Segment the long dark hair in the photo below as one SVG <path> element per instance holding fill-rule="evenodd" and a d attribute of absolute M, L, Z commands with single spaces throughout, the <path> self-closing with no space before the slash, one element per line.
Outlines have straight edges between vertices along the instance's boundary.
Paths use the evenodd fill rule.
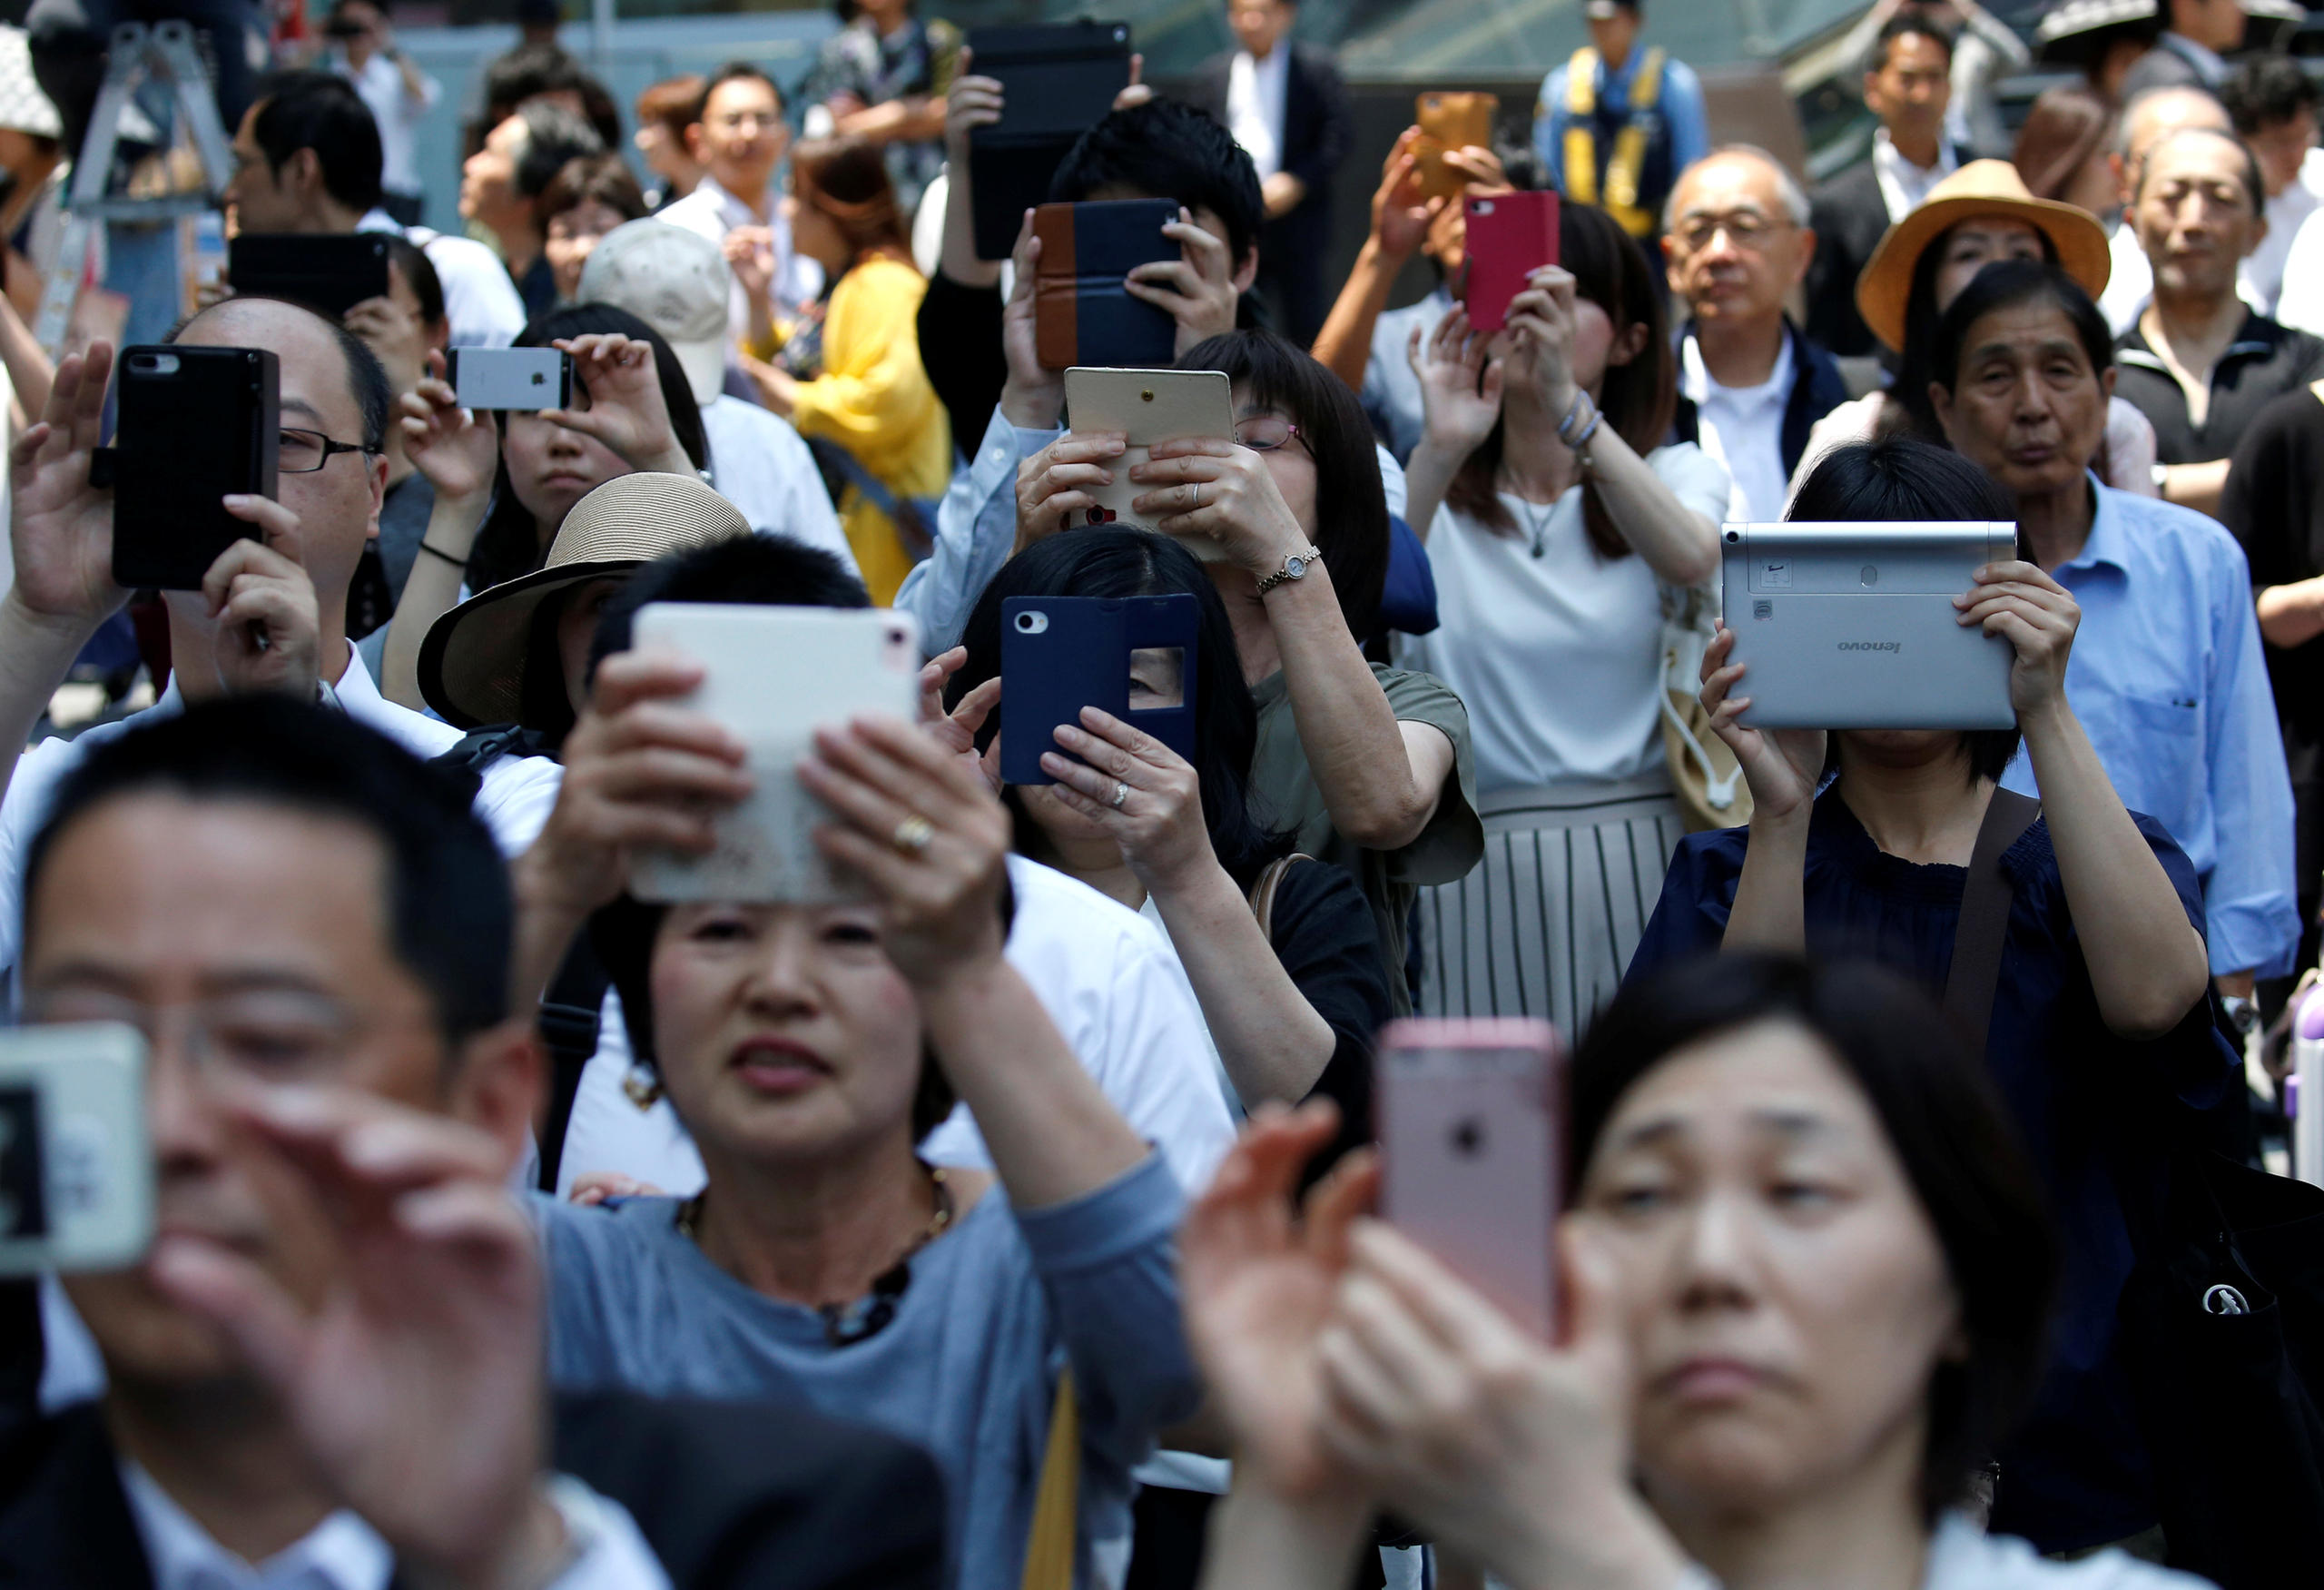
<path fill-rule="evenodd" d="M 653 349 L 658 380 L 677 441 L 698 470 L 708 466 L 708 445 L 698 406 L 675 352 L 660 333 L 631 312 L 603 304 L 583 304 L 553 311 L 530 322 L 513 342 L 514 347 L 546 347 L 556 340 L 593 334 L 622 334 L 648 343 Z M 504 450 L 497 467 L 491 508 L 475 539 L 468 566 L 468 587 L 474 594 L 540 568 L 549 544 L 513 491 Z M 495 416 L 505 438 L 506 415 Z"/>
<path fill-rule="evenodd" d="M 1600 208 L 1570 202 L 1560 209 L 1560 263 L 1576 278 L 1576 297 L 1594 302 L 1607 314 L 1618 340 L 1640 325 L 1647 331 L 1642 349 L 1627 364 L 1608 366 L 1598 402 L 1605 424 L 1642 457 L 1662 444 L 1670 428 L 1676 403 L 1676 366 L 1656 277 L 1638 242 Z M 1518 527 L 1498 491 L 1497 476 L 1505 444 L 1505 410 L 1484 441 L 1468 456 L 1445 492 L 1444 503 L 1498 533 L 1515 534 Z M 1590 541 L 1600 557 L 1611 560 L 1630 555 L 1631 548 L 1616 529 L 1593 481 L 1582 483 L 1583 518 Z"/>
<path fill-rule="evenodd" d="M 1248 784 L 1257 735 L 1256 708 L 1244 678 L 1225 605 L 1198 560 L 1169 538 L 1137 530 L 1089 528 L 1052 536 L 1009 560 L 986 587 L 960 637 L 969 657 L 947 686 L 949 706 L 1000 672 L 1001 603 L 1010 597 L 1088 597 L 1115 598 L 1189 593 L 1201 608 L 1200 634 L 1187 669 L 1195 693 L 1195 765 L 1212 848 L 1225 870 L 1247 890 L 1265 864 L 1288 852 L 1292 836 L 1270 830 L 1266 817 L 1253 807 Z M 1029 854 L 1036 833 L 1011 791 L 1007 797 L 1017 821 L 1017 849 Z M 986 746 L 1001 726 L 1005 697 L 979 738 Z"/>
<path fill-rule="evenodd" d="M 1670 1056 L 1711 1036 L 1772 1021 L 1796 1022 L 1825 1044 L 1871 1104 L 1942 1249 L 1959 1309 L 1966 1358 L 1936 1366 L 1928 1387 L 1927 1435 L 1918 1492 L 1927 1523 L 1963 1498 L 1970 1478 L 2029 1406 L 2043 1368 L 2049 1313 L 2060 1270 L 2060 1250 L 2043 1190 L 1989 1074 L 1927 993 L 1886 967 L 1863 963 L 1817 963 L 1773 954 L 1724 953 L 1676 963 L 1624 985 L 1580 1044 L 1569 1074 L 1573 1141 L 1569 1180 L 1577 1188 L 1620 1100 Z"/>
<path fill-rule="evenodd" d="M 869 253 L 882 250 L 909 264 L 911 261 L 909 227 L 880 149 L 859 136 L 804 140 L 793 150 L 791 160 L 793 190 L 800 202 L 822 213 L 838 230 L 850 250 L 849 268 Z"/>
<path fill-rule="evenodd" d="M 1878 438 L 1903 436 L 1942 446 L 1946 439 L 1926 390 L 1938 365 L 1935 343 L 1940 313 L 1935 305 L 1935 281 L 1951 226 L 1926 243 L 1915 262 L 1906 302 L 1904 346 L 1900 351 L 1897 375 L 1887 390 L 1874 433 Z M 2046 232 L 2035 227 L 2044 263 L 2054 267 L 2057 262 L 2055 245 Z M 1995 261 L 1984 269 L 2009 262 Z"/>

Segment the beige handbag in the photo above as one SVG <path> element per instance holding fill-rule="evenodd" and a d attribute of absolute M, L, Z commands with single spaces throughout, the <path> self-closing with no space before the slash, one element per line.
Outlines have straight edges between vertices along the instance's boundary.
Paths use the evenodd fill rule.
<path fill-rule="evenodd" d="M 1716 637 L 1720 598 L 1716 586 L 1661 588 L 1662 630 L 1659 698 L 1663 742 L 1673 794 L 1689 832 L 1748 825 L 1752 812 L 1752 797 L 1733 752 L 1713 732 L 1699 696 L 1700 667 L 1705 651 Z"/>

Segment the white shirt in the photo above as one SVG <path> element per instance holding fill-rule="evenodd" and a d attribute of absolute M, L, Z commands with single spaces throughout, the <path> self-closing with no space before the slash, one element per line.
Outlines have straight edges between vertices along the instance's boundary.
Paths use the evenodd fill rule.
<path fill-rule="evenodd" d="M 2284 286 L 2286 263 L 2293 242 L 2303 222 L 2324 203 L 2324 149 L 2309 149 L 2299 173 L 2281 193 L 2268 200 L 2264 212 L 2268 225 L 2267 234 L 2238 269 L 2241 295 L 2264 315 L 2273 318 Z"/>
<path fill-rule="evenodd" d="M 1156 1145 L 1189 1192 L 1204 1188 L 1232 1140 L 1235 1130 L 1216 1077 L 1204 1020 L 1166 937 L 1151 923 L 1077 880 L 1012 854 L 1007 863 L 1016 906 L 1005 956 L 1033 989 L 1083 1066 L 1139 1137 Z M 559 1168 L 560 1192 L 585 1171 L 614 1170 L 683 1197 L 700 1190 L 705 1179 L 699 1157 L 665 1099 L 642 1112 L 620 1091 L 631 1057 L 611 994 L 597 1052 L 585 1069 Z M 930 1160 L 989 1169 L 986 1148 L 963 1104 L 921 1146 Z"/>
<path fill-rule="evenodd" d="M 1891 223 L 1897 222 L 1925 200 L 1929 191 L 1957 167 L 1954 146 L 1941 138 L 1937 163 L 1926 169 L 1914 164 L 1896 149 L 1885 125 L 1875 131 L 1872 153 L 1876 179 Z"/>
<path fill-rule="evenodd" d="M 306 1536 L 255 1566 L 219 1545 L 139 1464 L 125 1458 L 118 1460 L 123 1488 L 152 1574 L 153 1590 L 387 1590 L 395 1574 L 393 1551 L 369 1525 L 350 1510 L 335 1511 Z M 583 1554 L 551 1582 L 551 1590 L 667 1590 L 670 1580 L 624 1506 L 573 1482 L 566 1482 L 566 1496 L 582 1491 L 594 1532 Z"/>
<path fill-rule="evenodd" d="M 773 318 L 778 320 L 815 300 L 823 285 L 822 266 L 794 252 L 788 223 L 770 197 L 769 213 L 763 217 L 705 172 L 693 193 L 662 209 L 653 219 L 684 228 L 722 245 L 727 233 L 737 227 L 764 225 L 771 229 L 775 266 L 772 293 Z M 738 278 L 730 289 L 730 336 L 738 341 L 747 336 L 750 303 Z"/>
<path fill-rule="evenodd" d="M 425 227 L 402 227 L 382 210 L 372 210 L 358 222 L 358 231 L 399 232 L 424 252 L 437 273 L 443 291 L 451 346 L 504 347 L 513 341 L 527 324 L 524 305 L 502 261 L 487 245 L 473 239 L 438 232 Z"/>
<path fill-rule="evenodd" d="M 2152 299 L 2153 276 L 2152 263 L 2138 238 L 2135 228 L 2126 217 L 2118 223 L 2109 242 L 2111 267 L 2108 283 L 2097 303 L 2112 331 L 2118 337 L 2132 327 Z M 2281 319 L 2262 306 L 2248 259 L 2239 270 L 2238 294 L 2256 312 Z M 2288 248 L 2280 280 L 2289 291 L 2292 266 Z M 2318 256 L 2312 262 L 2324 268 L 2324 256 Z"/>
<path fill-rule="evenodd" d="M 2304 220 L 2288 249 L 2284 263 L 2282 285 L 2273 318 L 2286 326 L 2324 336 L 2324 212 Z M 2314 163 L 2317 157 L 2312 151 L 2309 162 Z"/>
<path fill-rule="evenodd" d="M 1226 96 L 1227 124 L 1232 134 L 1249 157 L 1261 182 L 1281 169 L 1290 48 L 1287 43 L 1279 43 L 1265 61 L 1257 61 L 1246 51 L 1238 51 L 1230 64 Z"/>
<path fill-rule="evenodd" d="M 760 534 L 783 535 L 835 555 L 852 574 L 861 575 L 810 449 L 789 422 L 767 410 L 723 392 L 700 410 L 709 446 L 713 484 Z"/>
<path fill-rule="evenodd" d="M 2134 1559 L 2120 1550 L 2108 1549 L 2073 1562 L 2051 1561 L 2039 1556 L 2026 1542 L 2016 1537 L 1986 1535 L 1959 1514 L 1948 1514 L 1942 1519 L 1930 1542 L 1921 1590 L 2208 1590 L 2210 1581 Z"/>
<path fill-rule="evenodd" d="M 1427 637 L 1398 637 L 1398 666 L 1431 672 L 1459 696 L 1468 710 L 1479 794 L 1627 779 L 1662 764 L 1659 693 L 1660 654 L 1659 581 L 1641 556 L 1603 558 L 1587 539 L 1579 485 L 1549 506 L 1502 497 L 1518 528 L 1515 535 L 1500 534 L 1450 509 L 1440 508 L 1426 543 L 1438 597 L 1440 627 Z M 1725 469 L 1691 444 L 1676 444 L 1653 450 L 1647 462 L 1684 506 L 1718 523 L 1727 513 L 1730 485 Z"/>
<path fill-rule="evenodd" d="M 330 69 L 349 79 L 373 115 L 379 128 L 382 154 L 381 186 L 392 194 L 417 195 L 423 191 L 415 156 L 416 130 L 440 98 L 440 87 L 434 78 L 419 74 L 422 93 L 416 98 L 407 92 L 402 71 L 384 54 L 375 50 L 361 71 L 354 68 L 343 51 L 334 47 L 330 55 Z"/>
<path fill-rule="evenodd" d="M 1782 455 L 1782 424 L 1795 377 L 1795 361 L 1788 331 L 1782 335 L 1777 356 L 1768 380 L 1750 387 L 1732 388 L 1720 385 L 1709 374 L 1693 334 L 1681 342 L 1681 391 L 1698 406 L 1698 443 L 1704 454 L 1727 468 L 1734 488 L 1733 515 L 1756 523 L 1779 518 L 1788 483 Z"/>

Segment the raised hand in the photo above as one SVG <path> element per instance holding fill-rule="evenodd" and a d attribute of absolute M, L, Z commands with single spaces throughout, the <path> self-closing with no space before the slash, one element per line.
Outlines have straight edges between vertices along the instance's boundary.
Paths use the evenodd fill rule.
<path fill-rule="evenodd" d="M 1549 413 L 1561 419 L 1571 410 L 1577 389 L 1572 371 L 1576 286 L 1574 276 L 1559 266 L 1547 266 L 1531 272 L 1528 288 L 1512 297 L 1505 320 L 1511 336 L 1510 379 L 1535 382 Z"/>
<path fill-rule="evenodd" d="M 1163 224 L 1163 234 L 1180 244 L 1180 260 L 1151 262 L 1133 267 L 1124 281 L 1130 294 L 1169 312 L 1177 323 L 1176 352 L 1181 356 L 1206 339 L 1235 329 L 1239 291 L 1235 280 L 1237 266 L 1226 242 L 1194 223 L 1190 211 L 1181 205 L 1177 220 Z"/>
<path fill-rule="evenodd" d="M 1205 818 L 1198 779 L 1194 768 L 1168 746 L 1101 709 L 1085 706 L 1080 726 L 1061 724 L 1053 730 L 1056 742 L 1074 756 L 1047 750 L 1040 758 L 1042 769 L 1059 782 L 1052 788 L 1060 803 L 1098 824 L 1120 845 L 1126 860 L 1149 892 L 1165 892 L 1199 868 L 1217 865 Z M 1118 790 L 1127 791 L 1118 805 L 1114 798 Z"/>
<path fill-rule="evenodd" d="M 437 502 L 480 500 L 488 496 L 496 478 L 499 442 L 497 429 L 460 406 L 447 376 L 447 361 L 440 351 L 427 354 L 428 372 L 413 391 L 399 398 L 399 421 L 408 459 L 434 489 Z"/>
<path fill-rule="evenodd" d="M 998 124 L 1006 104 L 1002 87 L 997 79 L 970 74 L 973 53 L 964 48 L 960 55 L 961 74 L 955 77 L 947 94 L 944 143 L 953 183 L 962 182 L 969 162 L 970 135 L 976 127 Z"/>
<path fill-rule="evenodd" d="M 1188 439 L 1156 444 L 1146 462 L 1132 467 L 1130 479 L 1143 489 L 1131 506 L 1170 536 L 1208 536 L 1225 548 L 1229 559 L 1260 578 L 1278 569 L 1286 555 L 1307 547 L 1309 538 L 1288 508 L 1259 453 L 1225 439 Z"/>
<path fill-rule="evenodd" d="M 773 287 L 775 274 L 775 261 L 773 232 L 769 226 L 737 226 L 727 232 L 721 242 L 724 256 L 737 281 L 750 298 L 762 301 Z"/>
<path fill-rule="evenodd" d="M 998 674 L 970 689 L 948 713 L 942 700 L 950 678 L 967 660 L 967 647 L 960 645 L 929 661 L 921 671 L 921 722 L 923 728 L 940 745 L 974 768 L 995 795 L 1002 788 L 998 770 L 1000 749 L 998 735 L 980 754 L 974 740 L 1000 700 L 1002 681 Z"/>
<path fill-rule="evenodd" d="M 678 442 L 664 397 L 652 345 L 617 333 L 597 333 L 572 339 L 557 339 L 553 345 L 573 356 L 577 403 L 573 409 L 542 410 L 542 418 L 599 440 L 635 469 L 692 474 L 694 467 Z"/>
<path fill-rule="evenodd" d="M 1827 736 L 1823 730 L 1761 730 L 1738 724 L 1738 716 L 1751 705 L 1751 697 L 1730 696 L 1745 672 L 1745 665 L 1727 663 L 1734 646 L 1735 633 L 1721 621 L 1718 636 L 1706 649 L 1701 667 L 1699 700 L 1710 716 L 1711 727 L 1736 755 L 1754 799 L 1754 818 L 1778 820 L 1805 815 L 1810 807 L 1825 761 Z"/>
<path fill-rule="evenodd" d="M 1408 337 L 1407 360 L 1422 387 L 1426 439 L 1449 456 L 1462 459 L 1485 440 L 1499 419 L 1506 369 L 1506 359 L 1489 356 L 1489 340 L 1472 329 L 1465 308 L 1456 303 L 1426 337 L 1416 326 Z"/>
<path fill-rule="evenodd" d="M 2020 559 L 1984 566 L 1976 571 L 1972 590 L 1954 598 L 1961 624 L 1980 626 L 1985 635 L 2005 637 L 2014 652 L 2009 688 L 2014 709 L 2024 716 L 2063 704 L 2066 667 L 2079 622 L 2079 606 L 2071 595 L 2036 565 Z"/>
<path fill-rule="evenodd" d="M 201 594 L 206 620 L 214 627 L 212 653 L 220 684 L 228 695 L 275 691 L 310 700 L 316 696 L 320 661 L 320 607 L 312 581 L 299 559 L 298 516 L 278 502 L 254 495 L 230 495 L 223 500 L 229 512 L 258 527 L 266 539 L 238 539 L 221 554 L 205 574 Z"/>
<path fill-rule="evenodd" d="M 25 430 L 10 450 L 10 538 L 15 573 L 5 600 L 45 629 L 84 636 L 124 603 L 130 594 L 112 579 L 113 494 L 89 485 L 90 460 L 102 441 L 104 394 L 113 362 L 112 346 L 100 341 L 60 362 L 39 420 Z"/>
<path fill-rule="evenodd" d="M 1068 526 L 1071 516 L 1098 505 L 1092 489 L 1112 484 L 1127 448 L 1127 436 L 1119 431 L 1069 432 L 1019 463 L 1017 491 L 1017 534 L 1015 550 L 1019 552 Z"/>
<path fill-rule="evenodd" d="M 1425 240 L 1429 226 L 1445 201 L 1425 198 L 1421 193 L 1417 174 L 1417 157 L 1413 146 L 1422 134 L 1416 125 L 1402 132 L 1383 163 L 1382 179 L 1371 201 L 1372 232 L 1383 255 L 1396 262 L 1409 258 Z"/>
<path fill-rule="evenodd" d="M 1026 210 L 1012 253 L 1013 275 L 1009 295 L 1004 306 L 1002 331 L 1007 373 L 1000 406 L 1010 423 L 1027 429 L 1046 429 L 1058 424 L 1063 403 L 1062 373 L 1043 368 L 1039 359 L 1036 322 L 1035 284 L 1041 247 L 1033 229 L 1034 211 Z"/>

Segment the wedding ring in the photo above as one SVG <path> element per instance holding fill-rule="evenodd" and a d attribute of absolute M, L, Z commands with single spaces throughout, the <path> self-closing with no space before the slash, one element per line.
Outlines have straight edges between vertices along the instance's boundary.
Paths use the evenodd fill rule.
<path fill-rule="evenodd" d="M 1130 789 L 1129 785 L 1125 782 L 1118 782 L 1110 802 L 1111 806 L 1118 810 L 1122 807 Z"/>
<path fill-rule="evenodd" d="M 917 856 L 927 849 L 936 834 L 933 825 L 922 815 L 914 813 L 899 822 L 891 836 L 891 846 L 904 854 Z"/>

